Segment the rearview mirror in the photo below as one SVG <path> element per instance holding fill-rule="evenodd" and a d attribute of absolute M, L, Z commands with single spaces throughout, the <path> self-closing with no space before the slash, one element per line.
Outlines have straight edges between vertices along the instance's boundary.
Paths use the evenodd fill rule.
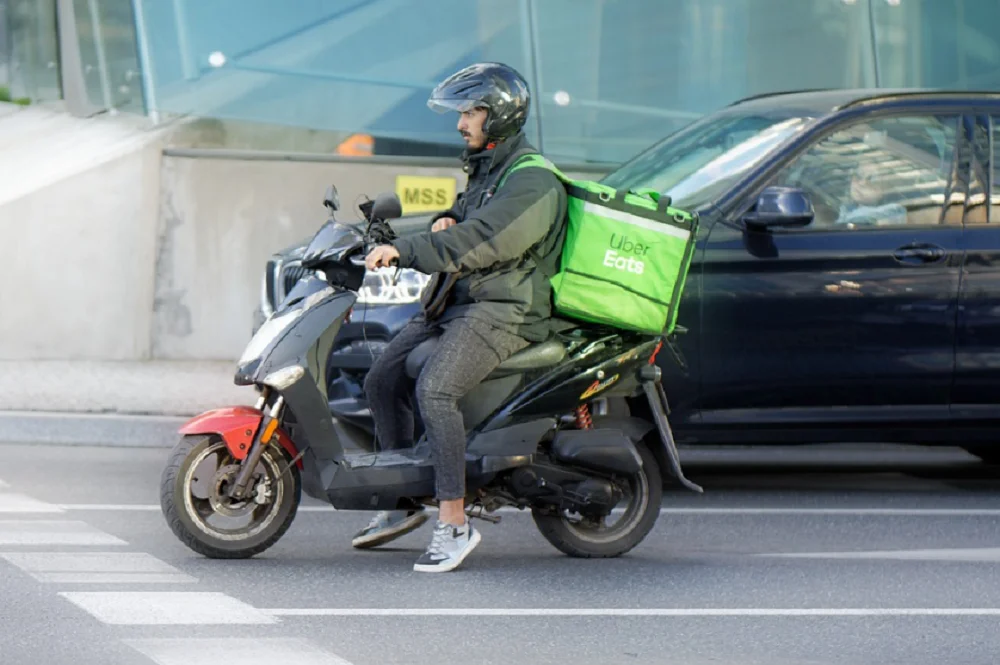
<path fill-rule="evenodd" d="M 401 202 L 398 196 L 394 193 L 382 193 L 377 196 L 374 202 L 371 212 L 372 217 L 385 220 L 398 218 L 402 216 L 402 211 Z"/>
<path fill-rule="evenodd" d="M 788 187 L 772 186 L 766 188 L 759 196 L 753 210 L 744 215 L 743 222 L 749 227 L 759 228 L 780 227 L 797 227 L 809 225 L 814 220 L 814 212 L 812 204 L 807 194 L 798 188 Z"/>
<path fill-rule="evenodd" d="M 331 184 L 326 190 L 323 203 L 330 210 L 331 214 L 340 209 L 339 194 L 335 186 Z"/>

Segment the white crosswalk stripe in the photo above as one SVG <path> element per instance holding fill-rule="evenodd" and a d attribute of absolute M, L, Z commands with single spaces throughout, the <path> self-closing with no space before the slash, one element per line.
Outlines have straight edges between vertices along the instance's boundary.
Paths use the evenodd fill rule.
<path fill-rule="evenodd" d="M 198 581 L 149 554 L 137 552 L 0 552 L 0 557 L 20 568 L 41 582 L 55 583 L 193 583 Z"/>
<path fill-rule="evenodd" d="M 56 572 L 52 573 L 33 573 L 32 576 L 40 582 L 59 584 L 188 584 L 197 583 L 197 579 L 183 573 L 77 573 Z"/>
<path fill-rule="evenodd" d="M 352 665 L 347 661 L 315 646 L 306 640 L 286 638 L 251 638 L 174 639 L 128 639 L 123 642 L 149 657 L 160 665 L 216 665 L 220 663 L 288 663 L 296 665 Z"/>
<path fill-rule="evenodd" d="M 216 592 L 126 591 L 59 591 L 58 595 L 105 624 L 120 626 L 185 626 L 278 624 L 281 619 L 230 596 Z M 149 584 L 193 584 L 199 580 L 147 553 L 115 551 L 34 551 L 28 550 L 0 551 L 0 561 L 15 566 L 41 583 L 52 585 Z M 186 636 L 156 638 L 122 639 L 123 643 L 159 665 L 214 665 L 220 662 L 288 662 L 297 665 L 347 665 L 351 663 L 303 639 L 254 637 L 197 639 Z M 81 521 L 53 519 L 46 516 L 35 519 L 0 520 L 0 546 L 22 546 L 35 547 L 126 546 L 127 542 Z M 66 508 L 14 492 L 0 492 L 0 514 L 24 513 L 53 514 L 64 513 Z M 0 490 L 9 487 L 0 479 Z"/>
<path fill-rule="evenodd" d="M 93 546 L 128 545 L 125 541 L 92 527 L 81 521 L 29 520 L 0 520 L 0 545 L 80 545 Z"/>
<path fill-rule="evenodd" d="M 59 594 L 89 613 L 102 622 L 114 625 L 216 625 L 220 624 L 241 625 L 277 623 L 277 619 L 241 601 L 221 593 L 213 592 L 179 592 L 125 591 L 89 592 L 63 592 Z"/>
<path fill-rule="evenodd" d="M 61 513 L 65 511 L 58 506 L 35 499 L 23 494 L 13 493 L 0 493 L 0 513 Z"/>

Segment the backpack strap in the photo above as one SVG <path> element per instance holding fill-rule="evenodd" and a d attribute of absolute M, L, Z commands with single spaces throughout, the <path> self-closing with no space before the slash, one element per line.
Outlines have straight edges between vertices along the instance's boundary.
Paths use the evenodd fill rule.
<path fill-rule="evenodd" d="M 510 165 L 504 172 L 498 182 L 493 188 L 494 192 L 502 186 L 509 175 L 521 169 L 533 167 L 544 168 L 552 173 L 563 182 L 564 175 L 549 160 L 533 149 L 524 149 L 514 154 Z M 526 253 L 533 261 L 538 269 L 546 279 L 551 279 L 555 274 L 548 270 L 543 261 L 534 248 L 529 248 Z"/>
<path fill-rule="evenodd" d="M 494 189 L 498 189 L 503 185 L 509 175 L 524 168 L 533 167 L 545 168 L 557 176 L 560 180 L 564 179 L 562 173 L 547 159 L 537 152 L 531 151 L 522 154 L 516 157 L 502 175 Z"/>

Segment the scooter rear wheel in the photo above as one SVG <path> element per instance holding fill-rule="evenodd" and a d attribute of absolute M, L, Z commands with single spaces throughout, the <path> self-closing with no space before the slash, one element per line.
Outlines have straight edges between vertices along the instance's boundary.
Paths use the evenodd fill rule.
<path fill-rule="evenodd" d="M 618 522 L 610 526 L 603 520 L 574 519 L 565 513 L 557 515 L 547 514 L 535 509 L 532 513 L 536 526 L 547 541 L 563 553 L 577 558 L 611 558 L 623 555 L 641 543 L 653 528 L 660 512 L 662 497 L 662 474 L 653 454 L 645 445 L 637 445 L 643 464 L 642 469 L 625 483 L 630 495 Z"/>
<path fill-rule="evenodd" d="M 173 450 L 161 477 L 161 510 L 171 530 L 190 549 L 209 558 L 224 559 L 250 558 L 268 549 L 282 537 L 294 520 L 301 497 L 301 480 L 299 472 L 284 449 L 272 444 L 265 449 L 248 488 L 249 494 L 243 501 L 235 502 L 224 494 L 227 484 L 232 483 L 239 469 L 238 461 L 233 458 L 220 437 L 212 435 L 189 435 L 183 437 Z M 227 525 L 217 523 L 225 519 L 246 521 L 245 525 Z"/>

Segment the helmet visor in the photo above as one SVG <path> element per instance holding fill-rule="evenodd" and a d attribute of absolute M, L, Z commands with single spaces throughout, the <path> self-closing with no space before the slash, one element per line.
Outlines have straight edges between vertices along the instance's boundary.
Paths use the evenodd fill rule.
<path fill-rule="evenodd" d="M 429 108 L 439 113 L 446 113 L 452 111 L 463 113 L 478 107 L 485 108 L 485 105 L 479 100 L 463 98 L 446 98 L 432 97 L 426 102 Z"/>

